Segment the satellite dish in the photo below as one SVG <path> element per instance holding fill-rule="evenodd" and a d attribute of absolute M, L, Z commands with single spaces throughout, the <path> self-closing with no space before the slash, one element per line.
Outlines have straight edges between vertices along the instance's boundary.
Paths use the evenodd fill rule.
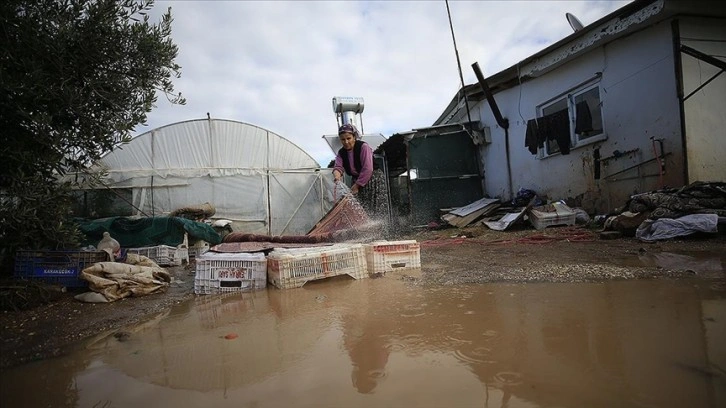
<path fill-rule="evenodd" d="M 566 12 L 566 18 L 571 27 L 574 31 L 575 32 L 582 30 L 584 26 L 583 25 L 577 17 L 576 17 L 572 14 L 568 12 L 567 14 Z"/>

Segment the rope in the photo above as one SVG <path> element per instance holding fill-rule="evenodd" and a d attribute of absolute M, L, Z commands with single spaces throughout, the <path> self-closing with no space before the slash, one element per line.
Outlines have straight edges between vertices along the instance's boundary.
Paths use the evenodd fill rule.
<path fill-rule="evenodd" d="M 469 238 L 449 238 L 426 240 L 419 243 L 420 247 L 438 247 L 466 243 L 484 245 L 528 244 L 545 244 L 559 241 L 576 242 L 591 242 L 597 240 L 594 232 L 577 227 L 557 228 L 553 234 L 546 234 L 542 233 L 514 239 L 507 239 L 488 241 L 482 241 Z"/>
<path fill-rule="evenodd" d="M 560 241 L 575 242 L 588 242 L 596 240 L 593 232 L 575 227 L 556 229 L 554 234 L 546 234 L 542 233 L 516 239 L 488 241 L 488 244 L 494 244 L 498 245 L 507 244 L 543 244 Z"/>
<path fill-rule="evenodd" d="M 454 245 L 464 243 L 471 242 L 471 239 L 467 238 L 446 238 L 442 239 L 438 239 L 426 240 L 419 243 L 419 247 L 439 247 L 443 246 Z"/>

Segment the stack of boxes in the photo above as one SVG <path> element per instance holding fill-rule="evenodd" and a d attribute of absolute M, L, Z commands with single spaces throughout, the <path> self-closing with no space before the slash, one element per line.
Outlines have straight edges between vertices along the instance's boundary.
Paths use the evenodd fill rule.
<path fill-rule="evenodd" d="M 268 256 L 268 282 L 281 289 L 301 287 L 308 281 L 341 275 L 348 275 L 356 279 L 360 279 L 368 277 L 364 248 L 361 244 L 355 244 L 345 245 L 340 244 L 327 247 L 284 249 L 273 250 Z"/>
<path fill-rule="evenodd" d="M 265 288 L 267 283 L 267 261 L 264 253 L 222 253 L 208 252 L 196 258 L 196 269 L 194 285 L 194 294 L 215 294 L 239 291 L 247 291 Z"/>
<path fill-rule="evenodd" d="M 195 255 L 195 264 L 194 294 L 216 294 L 265 289 L 268 283 L 280 289 L 298 288 L 310 281 L 346 274 L 357 280 L 396 271 L 407 271 L 420 268 L 420 246 L 415 240 L 405 241 L 377 241 L 366 244 L 336 244 L 328 246 L 274 250 L 267 255 L 263 253 L 222 253 L 210 251 Z M 79 279 L 80 271 L 94 263 L 108 261 L 106 252 L 58 251 L 19 251 L 16 260 L 15 276 L 26 278 L 36 278 L 72 287 L 86 286 L 87 282 Z M 163 245 L 143 248 L 131 248 L 128 252 L 146 256 L 161 266 L 178 266 L 189 262 L 189 253 L 186 243 L 176 247 Z"/>
<path fill-rule="evenodd" d="M 20 250 L 16 252 L 14 276 L 18 278 L 41 281 L 45 283 L 54 284 L 66 287 L 84 287 L 88 285 L 87 281 L 80 279 L 80 272 L 85 268 L 99 262 L 109 261 L 108 254 L 103 251 L 68 251 Z"/>
<path fill-rule="evenodd" d="M 420 267 L 420 245 L 414 240 L 408 241 L 378 241 L 367 244 L 338 244 L 321 247 L 285 249 L 275 249 L 266 256 L 262 253 L 222 253 L 208 252 L 196 258 L 195 294 L 206 294 L 265 289 L 267 282 L 280 289 L 298 288 L 310 281 L 336 276 L 347 275 L 357 280 L 394 271 L 409 271 Z"/>
<path fill-rule="evenodd" d="M 144 256 L 150 259 L 160 266 L 178 266 L 189 263 L 189 258 L 188 237 L 185 232 L 183 242 L 177 246 L 162 245 L 136 248 L 129 248 L 127 253 L 132 253 Z"/>

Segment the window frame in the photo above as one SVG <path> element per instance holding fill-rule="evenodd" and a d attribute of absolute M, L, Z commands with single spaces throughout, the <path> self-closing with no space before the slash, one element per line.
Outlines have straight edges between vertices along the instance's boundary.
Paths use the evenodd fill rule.
<path fill-rule="evenodd" d="M 566 100 L 568 115 L 568 119 L 570 134 L 570 151 L 595 143 L 607 140 L 607 135 L 603 118 L 602 109 L 603 105 L 601 95 L 600 78 L 597 77 L 556 96 L 537 106 L 537 119 L 545 116 L 544 112 L 547 108 Z M 593 90 L 598 89 L 598 107 L 600 111 L 600 125 L 602 129 L 600 133 L 595 134 L 584 137 L 582 135 L 575 133 L 576 121 L 576 110 L 575 101 L 577 97 Z M 561 155 L 560 150 L 549 152 L 549 144 L 553 141 L 546 141 L 544 147 L 538 148 L 537 159 L 544 159 L 554 156 Z"/>

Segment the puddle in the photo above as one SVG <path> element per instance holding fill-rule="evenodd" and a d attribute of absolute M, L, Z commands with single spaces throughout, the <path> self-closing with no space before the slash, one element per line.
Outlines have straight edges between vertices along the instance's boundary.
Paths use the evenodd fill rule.
<path fill-rule="evenodd" d="M 711 251 L 669 252 L 654 252 L 642 251 L 635 255 L 625 258 L 609 259 L 609 262 L 619 266 L 628 267 L 656 267 L 668 270 L 693 272 L 693 274 L 718 276 L 723 274 L 726 270 L 726 253 L 722 254 L 715 254 Z"/>
<path fill-rule="evenodd" d="M 689 271 L 700 274 L 724 272 L 724 265 L 726 262 L 726 256 L 718 255 L 711 253 L 684 253 L 663 252 L 652 254 L 647 253 L 638 256 L 639 261 L 645 266 L 654 266 L 670 270 Z"/>
<path fill-rule="evenodd" d="M 629 407 L 726 407 L 726 285 L 661 280 L 613 282 L 594 284 L 497 284 L 425 288 L 400 280 L 395 273 L 379 279 L 334 279 L 306 284 L 302 289 L 260 291 L 222 296 L 200 296 L 143 325 L 127 329 L 122 341 L 113 336 L 97 339 L 73 355 L 24 365 L 0 373 L 0 406 L 109 407 L 146 406 L 171 407 L 375 407 L 384 406 L 407 407 Z"/>

